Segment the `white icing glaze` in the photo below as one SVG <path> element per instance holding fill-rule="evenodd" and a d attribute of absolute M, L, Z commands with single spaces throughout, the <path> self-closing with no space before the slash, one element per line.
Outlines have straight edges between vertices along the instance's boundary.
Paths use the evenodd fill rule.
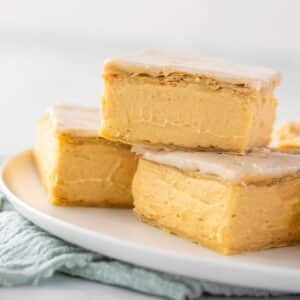
<path fill-rule="evenodd" d="M 281 77 L 280 73 L 268 68 L 243 65 L 227 62 L 220 58 L 207 57 L 203 56 L 179 55 L 170 54 L 162 51 L 148 50 L 136 54 L 122 57 L 109 59 L 105 61 L 105 66 L 113 65 L 122 68 L 135 71 L 144 71 L 144 73 L 157 74 L 163 73 L 165 76 L 172 72 L 181 72 L 190 73 L 196 75 L 202 75 L 238 84 L 238 83 L 245 84 L 257 90 L 261 90 L 263 88 L 272 88 L 280 83 Z"/>
<path fill-rule="evenodd" d="M 168 151 L 155 150 L 136 146 L 131 150 L 148 160 L 153 161 L 161 164 L 173 166 L 179 169 L 190 171 L 198 171 L 205 174 L 213 174 L 230 181 L 240 182 L 250 178 L 278 178 L 292 174 L 296 172 L 300 171 L 300 154 L 284 152 L 272 151 L 269 149 L 261 149 L 255 150 L 244 156 L 239 155 L 211 152 L 202 152 Z"/>
<path fill-rule="evenodd" d="M 100 120 L 100 115 L 99 108 L 88 107 L 77 105 L 61 103 L 57 103 L 49 108 L 48 112 L 53 125 L 56 131 L 61 132 L 67 132 L 75 134 L 81 136 L 99 136 Z"/>

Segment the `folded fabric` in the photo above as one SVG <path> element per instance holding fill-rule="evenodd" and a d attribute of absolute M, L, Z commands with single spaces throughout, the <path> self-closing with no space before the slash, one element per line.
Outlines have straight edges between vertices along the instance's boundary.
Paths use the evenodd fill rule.
<path fill-rule="evenodd" d="M 0 214 L 0 286 L 10 286 L 30 284 L 38 284 L 41 280 L 53 276 L 55 272 L 59 272 L 103 283 L 122 287 L 152 295 L 173 299 L 195 299 L 204 295 L 241 296 L 260 296 L 265 297 L 269 296 L 284 295 L 275 292 L 237 287 L 197 280 L 186 277 L 155 271 L 112 259 L 92 252 L 68 243 L 49 234 L 21 216 L 16 211 L 4 209 Z M 0 207 L 6 202 L 4 197 L 0 193 Z"/>

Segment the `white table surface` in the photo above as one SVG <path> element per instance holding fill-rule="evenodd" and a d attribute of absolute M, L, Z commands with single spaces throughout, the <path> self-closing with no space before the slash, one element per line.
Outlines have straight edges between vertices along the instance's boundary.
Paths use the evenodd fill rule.
<path fill-rule="evenodd" d="M 29 36 L 20 36 L 16 39 L 5 36 L 0 45 L 0 79 L 1 83 L 0 98 L 1 109 L 0 130 L 0 155 L 8 155 L 32 146 L 34 139 L 35 123 L 47 106 L 56 101 L 64 99 L 86 104 L 97 105 L 101 94 L 102 85 L 100 76 L 103 58 L 123 52 L 117 45 L 112 45 L 98 43 L 84 47 L 81 41 L 43 39 L 43 37 Z M 33 300 L 38 299 L 48 300 L 52 299 L 61 300 L 70 299 L 74 300 L 89 299 L 150 299 L 150 297 L 122 289 L 90 282 L 78 279 L 73 279 L 60 275 L 36 287 L 5 288 L 0 290 L 0 299 L 11 300 L 20 298 Z M 248 54 L 238 59 L 259 63 L 265 61 L 267 65 L 272 65 L 283 71 L 286 78 L 282 87 L 278 92 L 279 96 L 283 98 L 280 102 L 279 113 L 279 119 L 300 119 L 299 104 L 300 85 L 298 85 L 297 69 L 300 69 L 298 59 L 289 57 L 288 61 L 281 57 L 261 55 L 258 59 Z M 136 48 L 134 45 L 125 49 L 130 50 Z"/>

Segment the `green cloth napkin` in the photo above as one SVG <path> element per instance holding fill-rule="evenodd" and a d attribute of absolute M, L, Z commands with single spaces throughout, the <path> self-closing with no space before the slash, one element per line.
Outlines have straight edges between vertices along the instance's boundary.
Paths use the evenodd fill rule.
<path fill-rule="evenodd" d="M 259 296 L 263 297 L 281 295 L 274 292 L 230 286 L 184 277 L 151 270 L 109 258 L 86 250 L 66 242 L 47 233 L 23 217 L 13 209 L 7 210 L 5 197 L 0 192 L 0 208 L 5 207 L 0 213 L 0 286 L 35 285 L 58 272 L 62 272 L 66 274 L 111 285 L 115 285 L 151 295 L 172 299 L 196 299 L 204 295 L 225 296 Z"/>

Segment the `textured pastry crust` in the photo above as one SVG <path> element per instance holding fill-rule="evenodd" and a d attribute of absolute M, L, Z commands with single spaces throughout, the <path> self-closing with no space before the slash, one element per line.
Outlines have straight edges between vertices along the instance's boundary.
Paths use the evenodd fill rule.
<path fill-rule="evenodd" d="M 238 64 L 227 61 L 221 58 L 193 55 L 184 55 L 174 54 L 156 50 L 146 50 L 139 53 L 126 56 L 109 59 L 105 61 L 105 71 L 127 72 L 133 76 L 139 76 L 161 78 L 168 78 L 175 82 L 179 78 L 188 81 L 194 81 L 194 78 L 198 83 L 202 78 L 208 83 L 213 83 L 212 86 L 220 85 L 238 89 L 247 88 L 262 94 L 269 94 L 275 86 L 279 85 L 281 78 L 281 74 L 274 70 L 268 68 L 262 67 L 243 65 Z"/>
<path fill-rule="evenodd" d="M 160 73 L 157 66 L 154 70 L 147 66 L 124 63 L 119 60 L 112 60 L 105 63 L 103 76 L 105 84 L 104 95 L 102 99 L 102 125 L 99 133 L 104 137 L 111 140 L 129 144 L 156 147 L 173 148 L 178 147 L 188 149 L 222 150 L 239 153 L 243 153 L 255 147 L 263 147 L 269 145 L 273 122 L 275 117 L 277 102 L 273 95 L 273 89 L 280 82 L 276 75 L 268 81 L 259 82 L 246 80 L 242 81 L 232 81 L 211 77 L 207 74 L 198 74 L 162 69 Z"/>
<path fill-rule="evenodd" d="M 131 183 L 136 167 L 136 158 L 128 146 L 107 141 L 100 137 L 92 136 L 78 136 L 72 132 L 59 132 L 55 130 L 48 114 L 38 123 L 38 136 L 34 151 L 35 160 L 40 176 L 47 191 L 51 202 L 56 205 L 83 206 L 110 207 L 132 207 Z"/>
<path fill-rule="evenodd" d="M 134 146 L 132 151 L 143 158 L 157 163 L 177 168 L 186 172 L 191 176 L 197 176 L 199 173 L 219 177 L 235 183 L 250 184 L 257 184 L 259 185 L 273 183 L 276 181 L 281 181 L 287 178 L 297 176 L 300 171 L 300 156 L 298 151 L 284 151 L 274 148 L 262 148 L 256 149 L 244 155 L 237 155 L 232 153 L 196 151 L 183 151 L 178 149 L 173 151 L 157 150 L 157 149 Z"/>
<path fill-rule="evenodd" d="M 158 164 L 141 158 L 134 178 L 132 188 L 134 200 L 134 211 L 141 220 L 170 232 L 189 239 L 204 246 L 224 254 L 233 254 L 250 251 L 295 244 L 300 241 L 300 173 L 272 181 L 252 184 L 239 184 L 230 182 L 215 176 L 201 174 L 197 172 L 185 172 L 172 167 Z"/>

